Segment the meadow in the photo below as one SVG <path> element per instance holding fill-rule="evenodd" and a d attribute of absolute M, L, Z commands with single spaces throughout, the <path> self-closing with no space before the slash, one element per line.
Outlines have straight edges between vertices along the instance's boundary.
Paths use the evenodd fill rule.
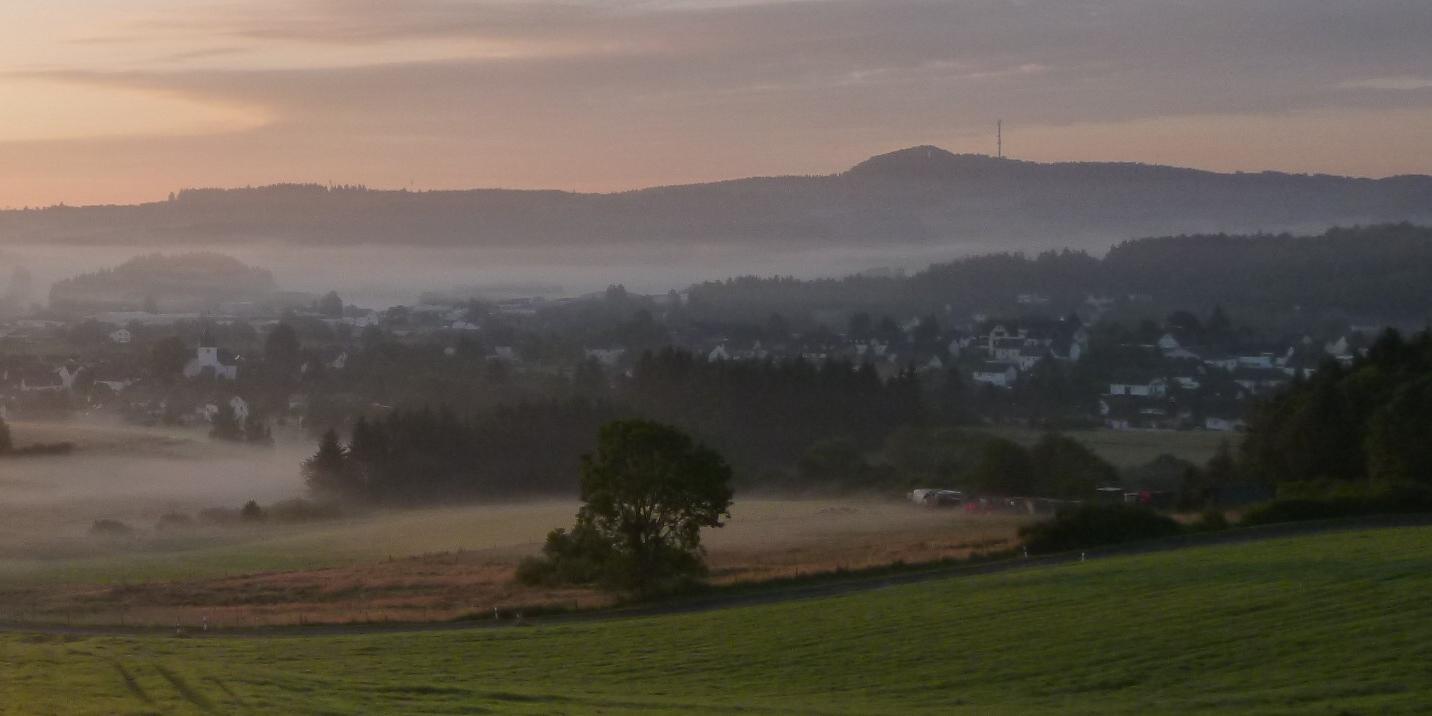
<path fill-rule="evenodd" d="M 309 524 L 226 528 L 176 536 L 155 535 L 102 543 L 105 553 L 53 559 L 0 558 L 0 620 L 77 623 L 250 624 L 445 619 L 493 609 L 546 605 L 590 607 L 610 604 L 611 596 L 589 589 L 541 589 L 516 584 L 512 576 L 519 559 L 537 552 L 547 531 L 571 523 L 578 504 L 562 501 L 380 513 L 357 518 Z M 706 533 L 712 582 L 726 584 L 891 564 L 930 562 L 1008 547 L 1025 518 L 927 510 L 907 503 L 888 501 L 763 499 L 738 502 L 726 527 Z"/>
<path fill-rule="evenodd" d="M 160 530 L 154 526 L 161 515 L 219 505 L 235 508 L 252 496 L 268 502 L 302 495 L 297 466 L 310 446 L 294 439 L 269 450 L 216 444 L 191 431 L 150 430 L 114 425 L 16 423 L 15 434 L 24 441 L 72 439 L 81 446 L 73 456 L 8 462 L 0 489 L 0 621 L 63 623 L 248 624 L 446 619 L 491 609 L 539 606 L 588 607 L 610 604 L 611 596 L 587 589 L 532 589 L 513 583 L 516 562 L 538 551 L 548 531 L 571 524 L 578 507 L 576 500 L 552 500 L 359 514 L 336 520 Z M 727 527 L 705 534 L 714 583 L 725 584 L 889 564 L 937 561 L 1008 546 L 1024 517 L 984 516 L 921 509 L 893 495 L 888 499 L 738 499 Z M 97 537 L 87 534 L 94 519 L 116 519 L 136 529 L 129 537 Z"/>
<path fill-rule="evenodd" d="M 142 428 L 95 420 L 57 423 L 15 422 L 14 433 L 20 442 L 74 441 L 79 448 L 73 455 L 10 461 L 0 466 L 0 621 L 107 624 L 266 624 L 449 619 L 496 608 L 599 607 L 611 603 L 611 596 L 589 589 L 535 589 L 515 584 L 512 574 L 519 559 L 537 552 L 548 530 L 570 525 L 578 505 L 573 499 L 354 514 L 335 520 L 159 530 L 155 523 L 166 513 L 193 514 L 207 507 L 235 508 L 251 498 L 266 504 L 303 495 L 297 465 L 313 448 L 301 434 L 283 432 L 272 450 L 216 443 L 197 430 Z M 903 562 L 909 564 L 959 558 L 1010 547 L 1024 518 L 917 509 L 893 494 L 882 497 L 809 499 L 739 497 L 727 527 L 705 534 L 714 584 L 734 584 Z M 1117 464 L 1136 464 L 1164 451 L 1197 460 L 1214 450 L 1222 436 L 1199 433 L 1126 433 L 1090 431 L 1074 434 Z M 95 537 L 88 532 L 96 519 L 115 519 L 135 529 L 128 537 Z M 1031 444 L 1040 433 L 1005 429 L 1004 436 Z"/>
<path fill-rule="evenodd" d="M 265 712 L 270 713 L 873 713 L 1306 714 L 1421 713 L 1432 700 L 1432 602 L 1432 528 L 1400 528 L 1326 534 L 1116 558 L 975 577 L 954 578 L 825 598 L 686 614 L 448 632 L 373 635 L 199 638 L 0 635 L 0 711 L 31 713 Z"/>

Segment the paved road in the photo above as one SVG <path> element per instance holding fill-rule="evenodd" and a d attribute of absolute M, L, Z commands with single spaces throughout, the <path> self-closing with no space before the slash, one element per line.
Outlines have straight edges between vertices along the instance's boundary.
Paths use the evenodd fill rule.
<path fill-rule="evenodd" d="M 142 627 L 0 623 L 0 633 L 10 633 L 84 636 L 163 636 L 253 638 L 335 636 L 452 631 L 582 623 L 685 613 L 831 597 L 914 583 L 1038 568 L 1117 556 L 1162 552 L 1201 546 L 1244 543 L 1318 533 L 1432 525 L 1432 515 L 1396 515 L 1281 524 L 1186 535 L 1079 552 L 938 567 L 881 575 L 859 576 L 783 586 L 755 587 L 742 591 L 718 591 L 711 594 L 641 606 L 599 610 L 526 619 L 520 624 L 511 619 L 413 623 L 303 625 L 231 628 L 203 631 L 192 628 Z"/>

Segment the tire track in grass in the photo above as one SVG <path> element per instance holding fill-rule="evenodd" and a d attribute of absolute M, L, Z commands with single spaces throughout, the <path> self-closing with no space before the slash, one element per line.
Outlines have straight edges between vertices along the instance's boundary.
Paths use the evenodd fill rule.
<path fill-rule="evenodd" d="M 155 664 L 154 668 L 184 699 L 206 713 L 214 713 L 214 706 L 210 700 L 200 692 L 196 690 L 181 677 L 168 668 L 161 664 Z"/>
<path fill-rule="evenodd" d="M 223 692 L 233 704 L 246 713 L 252 713 L 252 710 L 242 698 L 235 692 L 220 678 L 213 676 L 208 676 L 203 679 L 212 684 L 219 690 Z"/>
<path fill-rule="evenodd" d="M 131 672 L 124 666 L 122 662 L 115 660 L 112 664 L 128 691 L 136 698 L 148 706 L 153 706 L 154 702 L 152 698 L 137 680 Z"/>

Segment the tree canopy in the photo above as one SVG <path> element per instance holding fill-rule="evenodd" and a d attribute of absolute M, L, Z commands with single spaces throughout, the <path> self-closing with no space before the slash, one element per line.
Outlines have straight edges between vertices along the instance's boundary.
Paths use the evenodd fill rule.
<path fill-rule="evenodd" d="M 1432 391 L 1432 334 L 1424 332 L 1408 340 L 1390 329 L 1372 346 L 1367 355 L 1346 368 L 1329 360 L 1312 376 L 1262 404 L 1250 421 L 1239 473 L 1272 483 L 1322 481 L 1432 484 Z"/>
<path fill-rule="evenodd" d="M 700 535 L 702 528 L 721 527 L 732 503 L 731 470 L 722 457 L 677 429 L 647 420 L 622 420 L 601 427 L 596 452 L 583 457 L 581 471 L 582 505 L 571 533 L 559 529 L 549 536 L 543 561 L 529 562 L 522 571 L 525 580 L 595 581 L 644 594 L 704 573 Z M 583 570 L 572 570 L 570 562 L 581 562 Z"/>

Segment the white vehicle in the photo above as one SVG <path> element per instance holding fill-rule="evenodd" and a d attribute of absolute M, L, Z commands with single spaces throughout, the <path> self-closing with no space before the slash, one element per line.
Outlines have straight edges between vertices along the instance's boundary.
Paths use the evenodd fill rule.
<path fill-rule="evenodd" d="M 961 505 L 965 499 L 961 491 L 945 489 L 919 488 L 911 491 L 906 497 L 913 503 L 928 507 L 949 507 Z"/>

